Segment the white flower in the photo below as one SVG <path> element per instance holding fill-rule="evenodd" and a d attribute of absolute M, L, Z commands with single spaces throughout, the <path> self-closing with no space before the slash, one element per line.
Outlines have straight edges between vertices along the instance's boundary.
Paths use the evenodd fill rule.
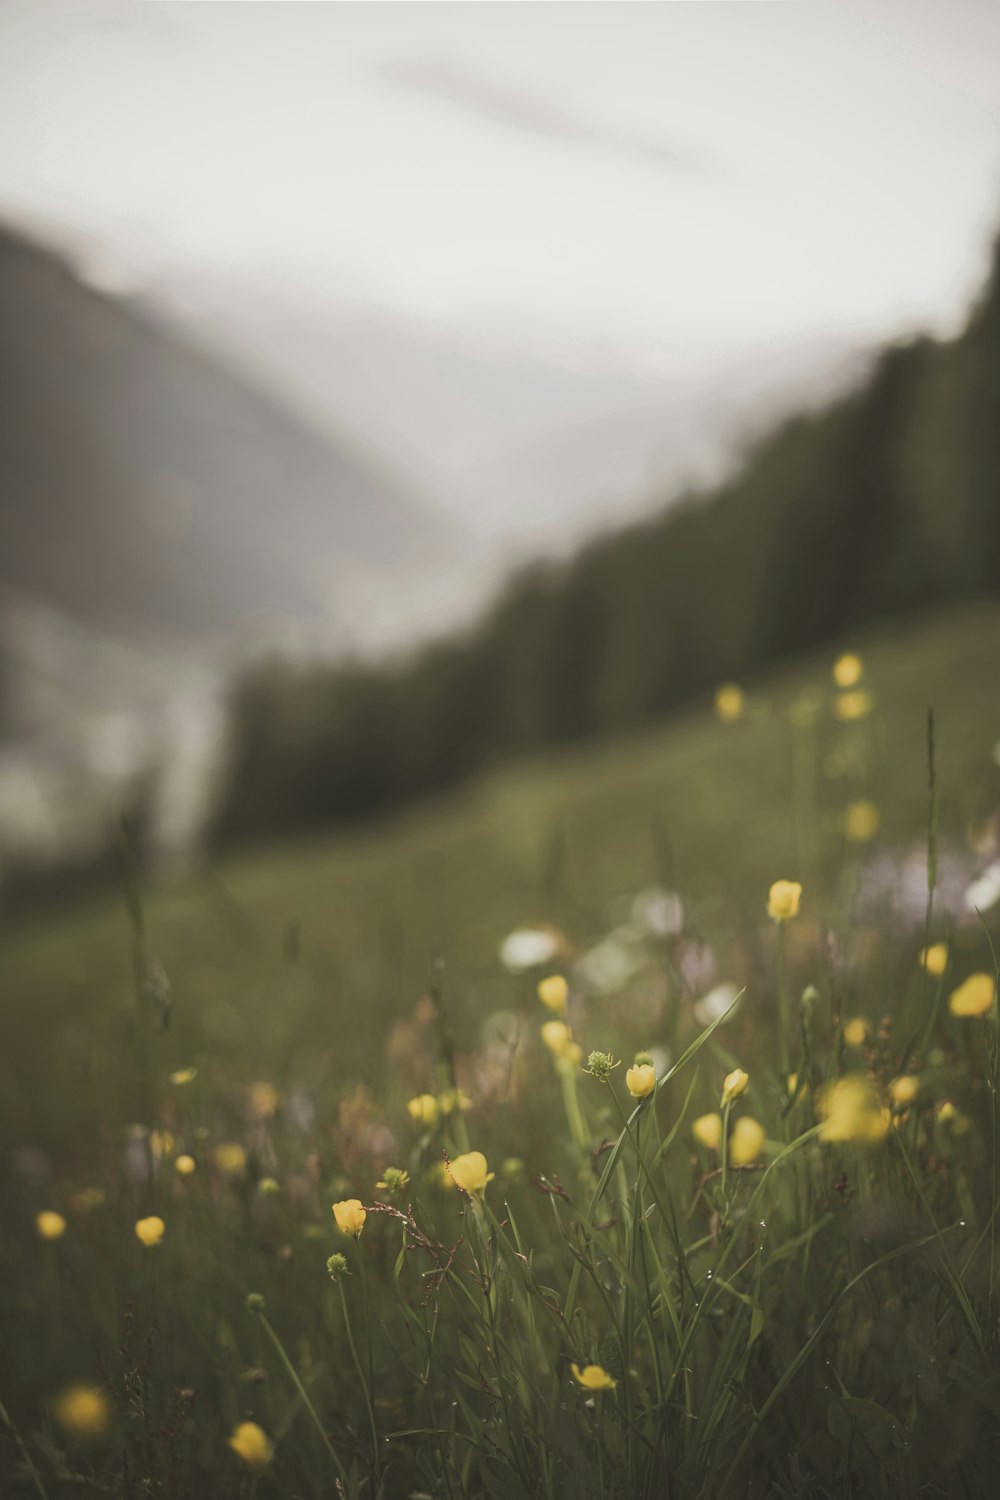
<path fill-rule="evenodd" d="M 683 902 L 676 893 L 655 886 L 638 893 L 632 904 L 632 919 L 654 935 L 665 937 L 678 935 L 683 930 L 684 916 Z"/>
<path fill-rule="evenodd" d="M 649 1049 L 649 1054 L 652 1058 L 654 1068 L 658 1078 L 662 1078 L 672 1064 L 672 1056 L 668 1048 L 660 1046 L 655 1046 Z"/>
<path fill-rule="evenodd" d="M 590 949 L 580 961 L 577 971 L 587 988 L 599 995 L 611 994 L 623 988 L 642 965 L 643 957 L 640 951 L 628 940 L 625 929 L 617 929 Z"/>
<path fill-rule="evenodd" d="M 706 1027 L 719 1019 L 731 1007 L 739 992 L 737 985 L 729 982 L 714 986 L 694 1004 L 694 1014 L 699 1026 Z"/>
<path fill-rule="evenodd" d="M 503 941 L 500 948 L 500 959 L 505 968 L 516 973 L 551 962 L 560 949 L 556 935 L 551 930 L 543 928 L 522 928 L 511 932 Z"/>
<path fill-rule="evenodd" d="M 1000 861 L 994 861 L 967 888 L 964 899 L 966 908 L 971 911 L 975 910 L 984 911 L 995 905 L 1000 899 Z"/>

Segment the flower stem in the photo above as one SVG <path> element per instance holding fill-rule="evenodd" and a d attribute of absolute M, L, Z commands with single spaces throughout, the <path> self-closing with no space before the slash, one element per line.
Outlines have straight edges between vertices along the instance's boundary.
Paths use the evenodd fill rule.
<path fill-rule="evenodd" d="M 373 1447 L 373 1466 L 377 1478 L 380 1468 L 379 1459 L 378 1438 L 372 1396 L 370 1324 L 366 1284 L 364 1278 L 364 1271 L 359 1257 L 359 1264 L 361 1264 L 362 1292 L 369 1335 L 369 1375 L 367 1380 L 360 1360 L 352 1331 L 342 1278 L 337 1282 L 344 1318 L 346 1335 L 351 1355 L 364 1395 L 368 1413 Z"/>
<path fill-rule="evenodd" d="M 721 1191 L 724 1207 L 724 1218 L 728 1218 L 728 1204 L 726 1196 L 728 1161 L 728 1148 L 729 1126 L 731 1107 L 731 1100 L 727 1098 L 723 1101 L 722 1114 L 721 1153 Z"/>
<path fill-rule="evenodd" d="M 322 1424 L 309 1396 L 280 1339 L 264 1313 L 260 1311 L 257 1315 L 286 1369 L 302 1402 L 337 1468 L 343 1481 L 347 1483 L 347 1473 Z"/>
<path fill-rule="evenodd" d="M 787 1081 L 790 1065 L 788 1035 L 788 997 L 785 980 L 785 961 L 786 923 L 782 921 L 778 923 L 777 944 L 777 965 L 779 1020 L 779 1051 L 783 1076 L 783 1081 Z"/>

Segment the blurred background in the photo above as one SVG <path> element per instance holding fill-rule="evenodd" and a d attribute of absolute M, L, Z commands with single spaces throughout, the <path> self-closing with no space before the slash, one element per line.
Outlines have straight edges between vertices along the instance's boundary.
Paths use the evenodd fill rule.
<path fill-rule="evenodd" d="M 222 5 L 1 0 L 0 7 L 0 878 L 8 907 L 66 889 L 109 868 L 122 812 L 153 866 L 185 865 L 221 848 L 355 823 L 419 801 L 497 763 L 561 743 L 609 738 L 883 619 L 904 634 L 938 609 L 1000 593 L 1000 271 L 992 248 L 1000 216 L 1000 11 L 987 0 L 714 5 Z"/>

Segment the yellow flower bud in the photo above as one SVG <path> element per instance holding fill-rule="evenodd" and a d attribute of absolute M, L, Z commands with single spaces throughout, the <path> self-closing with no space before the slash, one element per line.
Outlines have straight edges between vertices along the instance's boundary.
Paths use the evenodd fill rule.
<path fill-rule="evenodd" d="M 849 842 L 862 843 L 870 841 L 878 831 L 880 818 L 877 806 L 872 801 L 856 801 L 847 805 L 844 815 L 844 836 Z"/>
<path fill-rule="evenodd" d="M 37 1232 L 42 1239 L 53 1241 L 62 1237 L 66 1230 L 67 1223 L 64 1217 L 56 1211 L 46 1210 L 38 1213 L 35 1219 L 35 1224 Z"/>
<path fill-rule="evenodd" d="M 834 703 L 833 710 L 836 717 L 842 722 L 857 722 L 869 716 L 875 706 L 872 694 L 864 689 L 855 689 L 838 695 Z"/>
<path fill-rule="evenodd" d="M 712 1112 L 699 1117 L 692 1123 L 692 1132 L 696 1140 L 708 1149 L 717 1152 L 721 1144 L 722 1132 L 722 1123 L 720 1113 Z"/>
<path fill-rule="evenodd" d="M 825 1091 L 820 1103 L 820 1113 L 824 1116 L 820 1139 L 830 1142 L 853 1142 L 874 1144 L 884 1139 L 889 1127 L 889 1111 L 879 1108 L 868 1080 L 854 1073 L 838 1080 Z"/>
<path fill-rule="evenodd" d="M 273 1455 L 273 1446 L 268 1436 L 259 1425 L 251 1421 L 245 1421 L 238 1425 L 228 1440 L 228 1446 L 252 1469 L 264 1468 L 270 1462 Z"/>
<path fill-rule="evenodd" d="M 854 653 L 844 653 L 836 659 L 833 665 L 832 674 L 836 686 L 842 689 L 852 688 L 856 686 L 863 674 L 863 664 L 860 658 Z"/>
<path fill-rule="evenodd" d="M 555 1057 L 564 1056 L 572 1044 L 573 1038 L 569 1026 L 563 1021 L 554 1019 L 544 1023 L 541 1029 L 542 1040 Z"/>
<path fill-rule="evenodd" d="M 895 1078 L 889 1085 L 889 1094 L 893 1106 L 898 1109 L 904 1108 L 914 1102 L 919 1094 L 920 1086 L 920 1079 L 912 1074 Z"/>
<path fill-rule="evenodd" d="M 224 1174 L 233 1176 L 242 1174 L 246 1166 L 246 1152 L 243 1146 L 237 1142 L 225 1142 L 217 1146 L 212 1153 L 213 1162 L 217 1169 Z"/>
<path fill-rule="evenodd" d="M 332 1205 L 332 1209 L 338 1229 L 345 1234 L 356 1237 L 361 1233 L 367 1217 L 366 1211 L 358 1198 L 341 1201 Z"/>
<path fill-rule="evenodd" d="M 182 1154 L 177 1156 L 174 1162 L 175 1171 L 180 1175 L 185 1176 L 193 1174 L 196 1170 L 196 1162 L 194 1158 L 188 1154 Z"/>
<path fill-rule="evenodd" d="M 736 722 L 743 716 L 745 701 L 743 690 L 737 685 L 733 683 L 723 683 L 716 689 L 715 698 L 715 710 L 717 718 L 722 722 Z"/>
<path fill-rule="evenodd" d="M 851 1047 L 860 1048 L 864 1045 L 869 1035 L 870 1030 L 869 1023 L 864 1018 L 855 1017 L 845 1023 L 843 1033 L 845 1042 Z"/>
<path fill-rule="evenodd" d="M 176 1087 L 183 1087 L 189 1085 L 197 1076 L 197 1070 L 192 1067 L 188 1067 L 172 1072 L 169 1076 L 170 1084 Z"/>
<path fill-rule="evenodd" d="M 939 942 L 921 950 L 920 957 L 920 962 L 927 972 L 935 977 L 940 977 L 944 972 L 948 964 L 949 950 L 947 944 Z"/>
<path fill-rule="evenodd" d="M 572 1374 L 579 1385 L 589 1391 L 595 1393 L 615 1389 L 617 1383 L 602 1366 L 595 1364 L 587 1365 L 582 1369 L 574 1362 L 571 1366 Z"/>
<path fill-rule="evenodd" d="M 155 1215 L 141 1219 L 135 1223 L 134 1230 L 137 1237 L 144 1246 L 148 1248 L 157 1246 L 162 1242 L 165 1232 L 165 1224 L 163 1219 Z"/>
<path fill-rule="evenodd" d="M 627 1088 L 633 1098 L 640 1100 L 649 1096 L 656 1087 L 656 1075 L 655 1068 L 649 1064 L 641 1064 L 632 1067 L 627 1070 L 625 1078 Z"/>
<path fill-rule="evenodd" d="M 259 1080 L 250 1085 L 249 1100 L 251 1112 L 257 1120 L 271 1119 L 277 1111 L 279 1103 L 279 1094 L 274 1084 L 266 1080 Z"/>
<path fill-rule="evenodd" d="M 749 1076 L 742 1068 L 736 1068 L 725 1077 L 721 1100 L 722 1104 L 733 1101 L 745 1092 L 749 1083 Z"/>
<path fill-rule="evenodd" d="M 786 921 L 798 915 L 802 893 L 801 883 L 787 880 L 778 880 L 770 886 L 767 908 L 769 916 L 776 921 Z"/>
<path fill-rule="evenodd" d="M 150 1133 L 150 1147 L 153 1157 L 158 1160 L 163 1157 L 172 1155 L 175 1148 L 175 1141 L 171 1131 L 155 1129 Z"/>
<path fill-rule="evenodd" d="M 495 1174 L 488 1172 L 488 1164 L 485 1155 L 477 1150 L 454 1157 L 448 1164 L 448 1172 L 454 1184 L 468 1193 L 479 1196 L 484 1194 L 488 1182 L 492 1180 Z"/>
<path fill-rule="evenodd" d="M 564 1015 L 567 1008 L 569 987 L 565 978 L 561 975 L 555 974 L 540 981 L 537 987 L 538 997 L 542 1004 L 557 1015 Z"/>
<path fill-rule="evenodd" d="M 729 1142 L 729 1158 L 732 1164 L 737 1166 L 751 1163 L 759 1157 L 764 1146 L 766 1138 L 764 1129 L 758 1121 L 748 1116 L 741 1116 L 735 1123 L 732 1129 Z"/>
<path fill-rule="evenodd" d="M 111 1404 L 107 1395 L 100 1387 L 82 1383 L 66 1388 L 53 1402 L 53 1412 L 58 1423 L 73 1438 L 84 1440 L 100 1437 L 108 1430 L 111 1420 Z"/>
<path fill-rule="evenodd" d="M 993 975 L 981 972 L 970 976 L 952 992 L 949 998 L 949 1009 L 952 1015 L 963 1018 L 983 1016 L 993 1007 L 995 996 L 995 979 Z"/>
<path fill-rule="evenodd" d="M 407 1111 L 414 1122 L 425 1127 L 433 1126 L 438 1118 L 439 1110 L 437 1099 L 429 1093 L 424 1093 L 408 1100 Z"/>

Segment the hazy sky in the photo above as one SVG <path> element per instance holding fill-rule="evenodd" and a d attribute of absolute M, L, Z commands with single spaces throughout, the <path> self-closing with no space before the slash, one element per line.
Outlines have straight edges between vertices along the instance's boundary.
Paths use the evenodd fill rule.
<path fill-rule="evenodd" d="M 178 285 L 204 278 L 288 288 L 321 304 L 359 297 L 442 322 L 535 335 L 723 349 L 833 328 L 867 339 L 918 323 L 950 328 L 983 274 L 986 241 L 1000 207 L 1000 7 L 991 0 L 861 0 L 848 4 L 156 4 L 0 0 L 0 213 L 111 252 L 120 270 Z"/>

